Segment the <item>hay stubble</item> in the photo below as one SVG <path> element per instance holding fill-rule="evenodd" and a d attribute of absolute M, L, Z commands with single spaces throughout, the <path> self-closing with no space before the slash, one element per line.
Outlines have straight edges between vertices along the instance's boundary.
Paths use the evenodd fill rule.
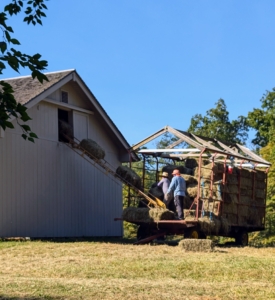
<path fill-rule="evenodd" d="M 36 297 L 52 299 L 177 299 L 273 299 L 275 280 L 273 274 L 275 273 L 274 248 L 257 249 L 253 248 L 217 248 L 216 252 L 206 253 L 199 253 L 185 252 L 179 247 L 173 247 L 166 245 L 150 245 L 134 246 L 130 244 L 95 242 L 58 243 L 44 242 L 2 242 L 0 248 L 1 261 L 0 278 L 1 282 L 0 293 L 1 297 Z"/>

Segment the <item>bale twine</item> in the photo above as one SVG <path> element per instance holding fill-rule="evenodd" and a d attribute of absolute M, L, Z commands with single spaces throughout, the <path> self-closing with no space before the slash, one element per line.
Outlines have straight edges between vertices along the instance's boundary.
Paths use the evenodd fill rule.
<path fill-rule="evenodd" d="M 186 180 L 186 184 L 198 183 L 197 182 L 197 180 L 194 176 L 186 174 L 181 174 L 181 177 L 184 178 L 185 182 Z"/>
<path fill-rule="evenodd" d="M 137 175 L 135 171 L 126 166 L 119 166 L 116 170 L 116 174 L 117 174 L 121 177 L 126 181 L 132 185 L 139 189 L 141 188 L 141 178 Z"/>
<path fill-rule="evenodd" d="M 73 130 L 72 126 L 68 123 L 64 121 L 60 120 L 58 121 L 59 127 L 59 132 L 63 135 L 67 136 L 71 138 L 73 138 Z"/>
<path fill-rule="evenodd" d="M 212 240 L 208 239 L 184 239 L 179 242 L 179 246 L 183 251 L 202 252 L 213 252 L 214 250 L 214 243 Z"/>
<path fill-rule="evenodd" d="M 92 159 L 104 159 L 105 155 L 105 151 L 94 141 L 90 139 L 83 139 L 80 143 L 80 145 L 83 149 L 87 151 L 89 153 L 85 153 Z"/>
<path fill-rule="evenodd" d="M 123 210 L 122 217 L 122 219 L 126 221 L 146 222 L 150 222 L 164 220 L 173 220 L 174 218 L 174 212 L 170 211 L 166 209 L 158 208 L 150 208 L 152 209 L 146 208 L 128 207 Z"/>

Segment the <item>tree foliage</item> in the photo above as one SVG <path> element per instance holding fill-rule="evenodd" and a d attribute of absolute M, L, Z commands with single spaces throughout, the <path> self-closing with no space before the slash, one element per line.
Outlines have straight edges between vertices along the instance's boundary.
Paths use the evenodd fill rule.
<path fill-rule="evenodd" d="M 48 79 L 42 72 L 48 65 L 47 61 L 41 59 L 41 55 L 39 54 L 30 55 L 22 53 L 16 49 L 20 44 L 19 40 L 13 37 L 13 28 L 7 24 L 8 16 L 18 15 L 25 7 L 23 22 L 34 25 L 38 24 L 42 25 L 41 17 L 46 17 L 44 11 L 48 8 L 45 4 L 45 0 L 31 0 L 26 2 L 14 0 L 12 2 L 4 7 L 4 11 L 0 13 L 0 27 L 3 33 L 2 40 L 0 43 L 0 73 L 2 75 L 7 66 L 19 73 L 20 68 L 28 68 L 31 72 L 33 79 L 37 78 L 40 83 Z M 16 101 L 13 95 L 14 91 L 9 83 L 0 80 L 0 125 L 4 130 L 7 128 L 14 128 L 14 127 L 10 120 L 10 116 L 16 118 L 17 122 L 23 131 L 22 137 L 30 141 L 34 142 L 34 138 L 37 138 L 36 134 L 32 132 L 30 127 L 25 124 L 21 124 L 21 121 L 26 122 L 31 119 L 26 112 L 27 108 Z"/>
<path fill-rule="evenodd" d="M 252 141 L 253 144 L 260 147 L 265 147 L 270 141 L 274 142 L 275 124 L 275 88 L 273 88 L 272 91 L 267 91 L 260 100 L 262 104 L 261 105 L 262 110 L 258 108 L 253 110 L 253 111 L 248 113 L 247 119 L 249 126 L 255 129 L 256 133 L 255 137 Z"/>
<path fill-rule="evenodd" d="M 248 132 L 249 128 L 245 116 L 239 116 L 237 120 L 229 121 L 229 113 L 226 106 L 224 99 L 219 99 L 217 103 L 214 104 L 217 106 L 207 111 L 205 116 L 198 114 L 192 117 L 190 126 L 188 129 L 188 131 L 197 135 L 205 136 L 207 137 L 216 138 L 220 140 L 229 142 L 234 143 L 239 143 L 244 144 L 248 137 Z"/>

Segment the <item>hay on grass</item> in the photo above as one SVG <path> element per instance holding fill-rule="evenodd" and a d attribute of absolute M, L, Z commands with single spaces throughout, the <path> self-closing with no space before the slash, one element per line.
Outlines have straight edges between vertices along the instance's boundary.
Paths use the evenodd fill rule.
<path fill-rule="evenodd" d="M 152 209 L 146 208 L 129 207 L 124 209 L 122 215 L 122 219 L 126 221 L 147 222 L 151 222 L 163 220 L 173 220 L 174 218 L 174 212 L 170 211 L 170 210 L 159 208 L 150 208 Z"/>
<path fill-rule="evenodd" d="M 105 155 L 105 151 L 94 141 L 91 139 L 83 139 L 80 143 L 80 145 L 83 149 L 87 151 L 86 155 L 87 154 L 91 159 L 104 159 Z"/>
<path fill-rule="evenodd" d="M 198 252 L 213 252 L 214 250 L 214 243 L 212 240 L 208 239 L 184 239 L 179 242 L 179 247 L 183 250 L 189 252 L 187 251 Z"/>
<path fill-rule="evenodd" d="M 119 166 L 116 170 L 116 174 L 117 174 L 122 178 L 128 183 L 129 183 L 139 189 L 141 188 L 141 179 L 135 171 L 130 168 L 126 166 Z"/>

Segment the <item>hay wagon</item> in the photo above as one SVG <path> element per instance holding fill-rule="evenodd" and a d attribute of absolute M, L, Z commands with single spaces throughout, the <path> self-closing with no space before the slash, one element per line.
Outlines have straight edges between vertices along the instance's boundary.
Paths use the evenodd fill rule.
<path fill-rule="evenodd" d="M 170 177 L 175 168 L 180 169 L 182 176 L 186 181 L 187 187 L 187 195 L 184 202 L 184 220 L 175 220 L 173 213 L 162 217 L 163 207 L 159 208 L 139 195 L 139 199 L 134 199 L 130 194 L 128 198 L 128 206 L 120 219 L 138 225 L 137 236 L 137 244 L 146 243 L 158 237 L 169 235 L 182 235 L 186 238 L 204 239 L 208 236 L 222 236 L 235 238 L 236 243 L 243 246 L 248 245 L 248 232 L 265 230 L 265 217 L 267 182 L 267 174 L 271 164 L 247 148 L 239 144 L 231 144 L 211 138 L 202 137 L 167 126 L 154 134 L 133 146 L 130 150 L 141 157 L 140 169 L 136 171 L 141 175 L 143 191 L 152 198 L 162 199 L 150 189 L 152 182 L 157 182 L 160 172 L 167 171 Z M 163 134 L 173 134 L 178 140 L 164 149 L 142 149 L 140 148 Z M 147 203 L 147 207 L 139 207 L 141 203 Z M 169 211 L 173 211 L 173 207 L 168 207 Z"/>

